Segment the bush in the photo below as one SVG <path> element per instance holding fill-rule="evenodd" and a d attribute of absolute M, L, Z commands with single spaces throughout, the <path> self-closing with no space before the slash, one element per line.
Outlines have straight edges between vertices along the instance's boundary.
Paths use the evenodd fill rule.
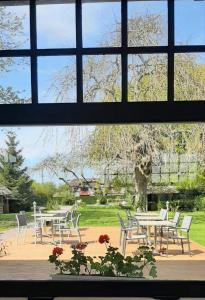
<path fill-rule="evenodd" d="M 197 196 L 193 198 L 187 198 L 175 200 L 170 201 L 170 210 L 173 211 L 179 210 L 184 211 L 199 211 L 205 209 L 205 196 Z M 166 207 L 166 203 L 164 207 L 163 205 L 162 208 L 164 208 Z"/>
<path fill-rule="evenodd" d="M 102 196 L 99 200 L 99 204 L 104 205 L 108 204 L 107 203 L 107 198 L 103 197 Z"/>

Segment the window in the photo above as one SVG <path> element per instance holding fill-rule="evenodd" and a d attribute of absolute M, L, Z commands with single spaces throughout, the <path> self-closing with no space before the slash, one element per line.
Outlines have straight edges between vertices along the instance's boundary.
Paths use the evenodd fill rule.
<path fill-rule="evenodd" d="M 85 103 L 122 102 L 165 102 L 201 100 L 205 100 L 205 61 L 204 57 L 205 49 L 204 11 L 205 5 L 203 1 L 187 0 L 178 0 L 116 1 L 112 0 L 104 1 L 72 1 L 68 0 L 59 2 L 43 0 L 38 0 L 31 3 L 22 0 L 1 2 L 0 11 L 2 25 L 0 41 L 1 73 L 5 75 L 1 81 L 1 89 L 5 90 L 9 80 L 13 95 L 9 94 L 10 101 L 2 100 L 1 103 L 31 103 L 35 104 L 52 103 Z M 18 71 L 26 76 L 25 88 L 21 89 L 21 84 L 15 86 L 11 83 L 16 69 L 16 61 L 18 61 Z M 9 55 L 4 58 L 5 51 L 9 51 Z M 188 18 L 191 25 L 185 24 Z M 30 76 L 31 89 L 28 84 Z M 24 70 L 22 65 L 26 63 Z"/>

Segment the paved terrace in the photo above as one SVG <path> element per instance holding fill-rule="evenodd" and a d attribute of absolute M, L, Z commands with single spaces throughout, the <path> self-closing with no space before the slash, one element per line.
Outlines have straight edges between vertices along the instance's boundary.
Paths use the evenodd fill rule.
<path fill-rule="evenodd" d="M 25 243 L 20 243 L 17 247 L 16 240 L 16 231 L 12 230 L 6 234 L 6 237 L 9 242 L 9 252 L 6 256 L 0 257 L 0 280 L 8 280 L 17 279 L 21 280 L 28 279 L 49 279 L 49 275 L 55 272 L 54 268 L 47 260 L 54 246 L 50 243 L 52 239 L 48 238 L 43 239 L 43 244 L 34 244 L 31 230 L 27 232 Z M 172 244 L 169 247 L 169 257 L 163 256 L 158 256 L 156 257 L 158 269 L 158 279 L 175 279 L 184 280 L 195 279 L 205 280 L 205 248 L 195 243 L 191 243 L 191 248 L 193 254 L 191 258 L 188 253 L 182 254 L 180 246 Z M 104 255 L 105 251 L 105 246 L 98 243 L 98 238 L 100 234 L 109 234 L 112 246 L 119 246 L 119 228 L 115 227 L 90 227 L 90 228 L 81 228 L 82 240 L 88 242 L 89 244 L 85 251 L 86 254 L 95 256 L 96 255 Z M 66 242 L 62 246 L 64 249 L 64 253 L 63 258 L 65 259 L 71 256 L 71 252 L 70 245 L 77 242 L 76 237 L 72 235 L 69 239 L 65 238 Z M 135 242 L 130 242 L 127 246 L 126 254 L 131 255 L 135 252 L 138 246 Z M 187 245 L 185 245 L 185 252 L 187 249 Z"/>

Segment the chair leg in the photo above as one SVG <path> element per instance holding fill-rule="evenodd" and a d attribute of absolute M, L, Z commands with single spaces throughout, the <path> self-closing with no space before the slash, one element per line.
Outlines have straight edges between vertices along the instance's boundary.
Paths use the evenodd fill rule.
<path fill-rule="evenodd" d="M 121 246 L 122 234 L 122 230 L 120 230 L 120 235 L 119 242 L 120 248 Z"/>
<path fill-rule="evenodd" d="M 188 245 L 189 255 L 192 256 L 190 242 L 189 237 L 187 240 L 188 240 Z"/>
<path fill-rule="evenodd" d="M 127 241 L 125 236 L 123 240 L 122 254 L 125 255 L 126 247 L 126 243 Z"/>
<path fill-rule="evenodd" d="M 183 255 L 184 253 L 184 249 L 183 240 L 181 239 L 182 252 Z"/>
<path fill-rule="evenodd" d="M 77 229 L 78 239 L 79 237 L 79 241 L 81 244 L 81 235 L 79 229 Z"/>
<path fill-rule="evenodd" d="M 168 253 L 169 241 L 169 237 L 167 237 L 167 244 L 166 255 L 168 258 Z"/>

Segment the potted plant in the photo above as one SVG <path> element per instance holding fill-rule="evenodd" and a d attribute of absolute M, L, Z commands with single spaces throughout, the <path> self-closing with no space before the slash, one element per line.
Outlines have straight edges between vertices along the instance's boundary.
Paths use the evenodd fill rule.
<path fill-rule="evenodd" d="M 59 259 L 63 252 L 63 248 L 59 247 L 55 247 L 52 253 L 49 257 L 49 262 L 54 264 L 58 273 L 50 276 L 56 280 L 73 280 L 75 276 L 81 276 L 80 279 L 85 279 L 107 280 L 108 278 L 114 279 L 118 277 L 129 278 L 153 278 L 157 277 L 157 270 L 155 264 L 155 260 L 153 256 L 152 249 L 146 246 L 140 246 L 135 256 L 125 256 L 120 253 L 117 248 L 112 246 L 110 243 L 109 235 L 105 234 L 100 236 L 98 240 L 100 244 L 105 244 L 106 248 L 105 256 L 95 256 L 93 257 L 85 255 L 84 250 L 88 244 L 86 243 L 80 243 L 72 246 L 72 257 L 67 261 Z M 144 271 L 144 270 L 146 270 L 146 275 Z"/>

